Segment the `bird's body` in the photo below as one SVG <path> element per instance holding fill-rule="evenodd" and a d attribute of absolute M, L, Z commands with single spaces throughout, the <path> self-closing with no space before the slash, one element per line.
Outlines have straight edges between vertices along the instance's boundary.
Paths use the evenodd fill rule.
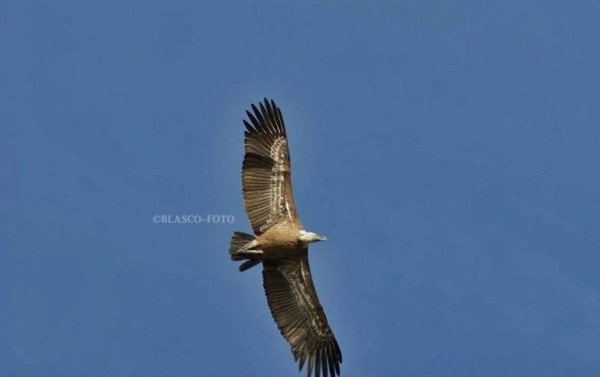
<path fill-rule="evenodd" d="M 275 225 L 257 238 L 259 245 L 263 245 L 264 259 L 277 259 L 293 255 L 299 248 L 300 244 L 299 237 L 301 229 L 299 229 L 286 222 L 284 223 L 280 223 Z"/>
<path fill-rule="evenodd" d="M 338 376 L 342 359 L 340 348 L 329 326 L 312 281 L 308 260 L 308 243 L 326 240 L 322 235 L 305 231 L 297 214 L 292 192 L 291 179 L 291 169 L 287 137 L 281 112 L 274 102 L 266 100 L 257 107 L 252 105 L 253 113 L 247 112 L 251 124 L 245 121 L 245 153 L 242 179 L 245 206 L 255 235 L 237 232 L 231 238 L 230 257 L 236 261 L 244 260 L 239 271 L 244 271 L 258 264 L 263 263 L 263 284 L 271 312 L 282 334 L 291 345 L 294 359 L 299 362 L 300 370 L 307 361 L 307 376 L 311 376 L 314 370 L 315 376 Z"/>

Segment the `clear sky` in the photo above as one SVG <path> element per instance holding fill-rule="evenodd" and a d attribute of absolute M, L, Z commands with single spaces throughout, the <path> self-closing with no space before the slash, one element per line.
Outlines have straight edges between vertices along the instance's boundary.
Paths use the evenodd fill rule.
<path fill-rule="evenodd" d="M 264 97 L 274 98 L 283 111 L 290 140 L 296 201 L 304 226 L 329 238 L 311 248 L 310 261 L 316 288 L 343 352 L 342 376 L 600 376 L 600 179 L 598 167 L 600 159 L 600 4 L 596 1 L 363 1 L 339 2 L 225 1 L 210 5 L 201 1 L 4 1 L 0 3 L 0 376 L 295 376 L 297 368 L 267 309 L 259 267 L 242 274 L 226 253 L 233 230 L 250 230 L 243 207 L 240 182 L 244 110 Z M 153 215 L 233 215 L 235 222 L 222 224 L 153 224 Z"/>

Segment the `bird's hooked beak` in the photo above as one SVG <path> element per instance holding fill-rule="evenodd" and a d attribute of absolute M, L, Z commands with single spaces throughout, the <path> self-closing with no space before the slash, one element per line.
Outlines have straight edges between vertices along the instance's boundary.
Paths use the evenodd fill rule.
<path fill-rule="evenodd" d="M 318 238 L 318 241 L 323 241 L 327 240 L 327 237 L 323 236 L 324 235 L 317 234 Z"/>

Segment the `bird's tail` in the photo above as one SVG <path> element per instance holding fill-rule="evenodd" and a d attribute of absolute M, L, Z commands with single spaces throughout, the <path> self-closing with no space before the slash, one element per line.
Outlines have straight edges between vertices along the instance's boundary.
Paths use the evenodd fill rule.
<path fill-rule="evenodd" d="M 255 236 L 245 233 L 236 231 L 232 236 L 229 252 L 232 260 L 236 261 L 245 260 L 245 262 L 238 268 L 242 272 L 262 262 L 262 251 L 252 249 L 258 245 L 258 243 Z"/>

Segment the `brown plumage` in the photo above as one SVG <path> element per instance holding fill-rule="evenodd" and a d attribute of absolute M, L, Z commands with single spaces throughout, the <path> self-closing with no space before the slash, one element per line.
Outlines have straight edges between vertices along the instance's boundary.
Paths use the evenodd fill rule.
<path fill-rule="evenodd" d="M 245 128 L 245 153 L 242 178 L 244 202 L 255 236 L 237 231 L 231 238 L 230 257 L 236 261 L 245 261 L 240 267 L 241 272 L 263 262 L 263 284 L 271 312 L 282 334 L 289 343 L 295 360 L 299 363 L 300 371 L 307 363 L 307 376 L 339 376 L 342 359 L 340 348 L 329 326 L 312 281 L 308 260 L 308 243 L 326 239 L 315 233 L 305 231 L 298 217 L 292 193 L 290 157 L 285 127 L 281 112 L 274 102 L 266 99 L 257 106 L 252 105 L 252 112 L 247 111 L 248 121 L 244 120 Z"/>

